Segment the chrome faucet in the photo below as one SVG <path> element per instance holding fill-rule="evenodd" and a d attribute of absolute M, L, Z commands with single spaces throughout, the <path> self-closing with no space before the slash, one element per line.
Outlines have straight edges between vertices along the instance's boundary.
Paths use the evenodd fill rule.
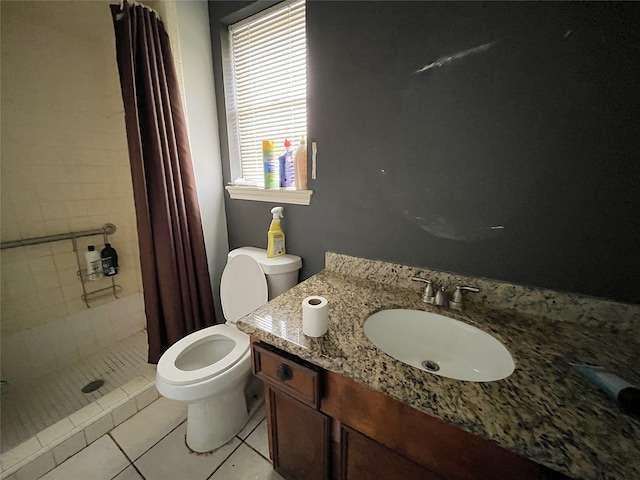
<path fill-rule="evenodd" d="M 436 306 L 447 307 L 449 304 L 447 300 L 447 295 L 445 289 L 445 287 L 442 287 L 437 293 L 435 298 L 435 302 L 434 303 Z"/>
<path fill-rule="evenodd" d="M 433 304 L 435 297 L 434 288 L 431 281 L 427 279 L 425 279 L 418 277 L 412 277 L 412 280 L 421 282 L 426 283 L 425 289 L 422 296 L 422 301 L 426 303 Z"/>
<path fill-rule="evenodd" d="M 466 286 L 456 286 L 456 289 L 452 296 L 451 300 L 449 302 L 449 308 L 461 311 L 464 309 L 463 297 L 463 293 L 466 291 L 476 293 L 480 292 L 478 288 Z"/>
<path fill-rule="evenodd" d="M 435 305 L 441 307 L 448 307 L 452 309 L 462 311 L 464 307 L 463 300 L 463 292 L 471 292 L 478 293 L 479 289 L 474 287 L 464 286 L 456 286 L 456 289 L 452 296 L 451 300 L 449 300 L 446 292 L 445 287 L 441 287 L 436 294 L 436 289 L 430 280 L 418 277 L 412 277 L 411 280 L 422 282 L 426 284 L 422 297 L 423 302 Z"/>

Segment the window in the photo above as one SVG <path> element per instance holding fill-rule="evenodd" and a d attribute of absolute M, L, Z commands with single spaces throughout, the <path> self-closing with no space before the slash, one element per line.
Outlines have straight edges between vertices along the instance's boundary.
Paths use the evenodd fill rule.
<path fill-rule="evenodd" d="M 229 43 L 230 47 L 225 74 L 225 88 L 232 181 L 242 177 L 248 183 L 260 187 L 264 186 L 262 150 L 262 139 L 274 140 L 277 152 L 284 151 L 284 141 L 289 138 L 294 149 L 298 146 L 301 136 L 306 135 L 307 116 L 306 111 L 306 52 L 305 7 L 304 0 L 284 2 L 235 24 L 229 26 Z"/>

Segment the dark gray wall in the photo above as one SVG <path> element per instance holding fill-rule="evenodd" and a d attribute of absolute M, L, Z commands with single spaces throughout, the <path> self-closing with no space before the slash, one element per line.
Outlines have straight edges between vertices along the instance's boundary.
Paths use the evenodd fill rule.
<path fill-rule="evenodd" d="M 285 205 L 285 228 L 288 251 L 304 257 L 303 278 L 322 270 L 325 250 L 631 302 L 640 304 L 640 194 L 640 3 L 459 2 L 307 2 L 309 138 L 318 144 L 318 180 L 308 182 L 314 191 L 310 207 Z M 230 248 L 246 245 L 265 246 L 272 204 L 225 199 Z M 210 7 L 217 86 L 220 95 L 220 18 L 252 2 L 211 2 Z"/>

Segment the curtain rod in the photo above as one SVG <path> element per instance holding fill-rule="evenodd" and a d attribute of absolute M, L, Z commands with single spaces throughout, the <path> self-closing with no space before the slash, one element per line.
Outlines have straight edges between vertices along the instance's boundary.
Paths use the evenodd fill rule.
<path fill-rule="evenodd" d="M 72 232 L 61 234 L 38 237 L 6 242 L 2 242 L 0 245 L 0 250 L 24 246 L 46 243 L 81 237 L 103 234 L 106 235 L 112 235 L 116 230 L 116 225 L 107 222 L 101 229 L 88 230 L 77 232 Z"/>

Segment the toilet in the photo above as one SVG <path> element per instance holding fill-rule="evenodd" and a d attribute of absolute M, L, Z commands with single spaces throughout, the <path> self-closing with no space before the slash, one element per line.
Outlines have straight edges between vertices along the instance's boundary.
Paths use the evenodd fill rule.
<path fill-rule="evenodd" d="M 201 453 L 211 451 L 223 445 L 236 435 L 249 420 L 248 400 L 255 393 L 262 392 L 259 383 L 251 374 L 250 336 L 236 329 L 235 322 L 239 319 L 297 284 L 299 272 L 302 264 L 300 257 L 291 254 L 268 259 L 265 250 L 253 247 L 242 247 L 229 252 L 220 287 L 221 304 L 226 323 L 205 328 L 188 335 L 171 346 L 161 357 L 157 365 L 156 386 L 160 394 L 169 399 L 188 402 L 186 443 L 191 450 Z"/>

